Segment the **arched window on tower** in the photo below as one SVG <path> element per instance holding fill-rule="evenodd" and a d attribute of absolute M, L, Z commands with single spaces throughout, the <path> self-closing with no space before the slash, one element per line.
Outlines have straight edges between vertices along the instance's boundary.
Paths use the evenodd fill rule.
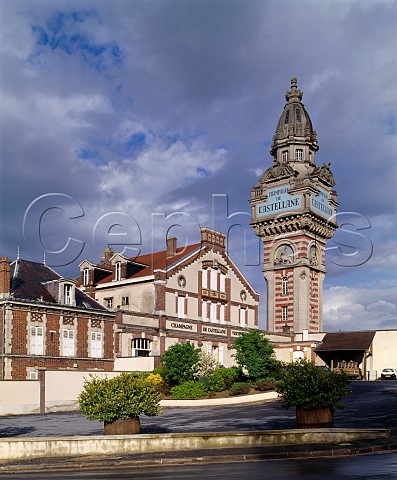
<path fill-rule="evenodd" d="M 283 163 L 287 163 L 288 161 L 288 150 L 284 150 L 282 153 L 282 161 Z"/>
<path fill-rule="evenodd" d="M 296 160 L 298 161 L 302 161 L 303 159 L 303 149 L 296 149 Z"/>
<path fill-rule="evenodd" d="M 299 108 L 296 108 L 296 120 L 297 122 L 301 122 L 301 112 Z"/>
<path fill-rule="evenodd" d="M 285 123 L 286 125 L 289 121 L 289 115 L 290 111 L 288 110 L 287 110 L 285 118 Z"/>

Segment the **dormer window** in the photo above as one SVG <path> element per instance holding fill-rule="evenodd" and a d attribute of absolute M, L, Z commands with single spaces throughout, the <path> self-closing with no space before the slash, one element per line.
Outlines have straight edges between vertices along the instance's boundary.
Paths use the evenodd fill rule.
<path fill-rule="evenodd" d="M 75 285 L 73 281 L 74 280 L 65 279 L 61 279 L 59 282 L 59 303 L 66 305 L 76 306 L 75 295 Z"/>
<path fill-rule="evenodd" d="M 64 284 L 63 287 L 63 303 L 67 305 L 72 305 L 72 298 L 73 286 L 70 284 Z"/>
<path fill-rule="evenodd" d="M 301 112 L 299 108 L 297 108 L 296 111 L 296 120 L 297 122 L 301 122 Z"/>
<path fill-rule="evenodd" d="M 83 271 L 83 284 L 84 286 L 88 285 L 89 281 L 89 269 L 87 268 L 86 267 Z"/>
<path fill-rule="evenodd" d="M 285 122 L 283 123 L 288 124 L 289 120 L 289 115 L 290 111 L 288 110 L 287 110 L 285 118 Z"/>
<path fill-rule="evenodd" d="M 115 267 L 115 281 L 117 281 L 121 280 L 121 262 L 116 262 Z"/>
<path fill-rule="evenodd" d="M 288 150 L 286 150 L 282 152 L 282 161 L 283 163 L 287 163 L 288 161 Z"/>

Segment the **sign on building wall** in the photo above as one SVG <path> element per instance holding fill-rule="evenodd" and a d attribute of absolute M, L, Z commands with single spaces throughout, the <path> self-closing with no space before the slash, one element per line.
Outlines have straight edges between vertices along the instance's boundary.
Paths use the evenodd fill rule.
<path fill-rule="evenodd" d="M 202 328 L 202 332 L 208 334 L 222 335 L 225 336 L 227 335 L 227 329 L 225 328 L 215 327 L 203 326 Z"/>
<path fill-rule="evenodd" d="M 310 208 L 317 213 L 327 218 L 334 215 L 334 209 L 329 205 L 328 194 L 326 190 L 319 188 L 319 195 L 311 195 L 310 200 Z"/>
<path fill-rule="evenodd" d="M 167 320 L 166 324 L 166 328 L 168 329 L 182 331 L 193 332 L 197 332 L 197 325 L 184 322 L 174 321 Z"/>
<path fill-rule="evenodd" d="M 288 186 L 280 186 L 268 190 L 268 198 L 267 202 L 260 203 L 256 207 L 257 211 L 256 212 L 257 217 L 261 217 L 278 213 L 294 210 L 300 209 L 302 205 L 301 200 L 301 195 L 290 195 Z"/>

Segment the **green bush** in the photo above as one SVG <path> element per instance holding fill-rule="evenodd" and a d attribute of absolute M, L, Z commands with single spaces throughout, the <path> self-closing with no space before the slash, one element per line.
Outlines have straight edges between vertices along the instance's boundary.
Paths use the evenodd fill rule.
<path fill-rule="evenodd" d="M 256 382 L 255 389 L 259 391 L 265 391 L 274 390 L 275 388 L 275 380 L 271 379 L 261 379 Z"/>
<path fill-rule="evenodd" d="M 276 383 L 276 390 L 281 398 L 281 404 L 284 408 L 288 408 L 292 406 L 299 406 L 308 410 L 312 410 L 319 406 L 325 408 L 333 407 L 340 408 L 344 408 L 344 406 L 340 401 L 344 396 L 348 394 L 346 387 L 349 382 L 348 377 L 343 373 L 332 372 L 317 368 L 315 364 L 304 359 L 302 359 L 297 362 L 285 364 L 281 374 L 281 380 Z"/>
<path fill-rule="evenodd" d="M 237 382 L 239 383 L 235 383 L 230 387 L 229 391 L 229 395 L 233 396 L 238 395 L 245 395 L 249 393 L 250 391 L 250 384 L 241 382 Z"/>
<path fill-rule="evenodd" d="M 199 360 L 200 349 L 194 347 L 193 343 L 187 342 L 175 344 L 169 347 L 161 357 L 162 367 L 162 372 L 155 372 L 161 374 L 161 375 L 169 385 L 174 386 L 190 380 L 193 380 L 195 372 L 195 366 Z"/>
<path fill-rule="evenodd" d="M 240 374 L 242 374 L 241 370 L 235 367 L 230 367 L 228 368 L 224 367 L 220 367 L 219 370 L 221 374 L 223 377 L 227 389 L 231 387 L 240 377 Z"/>
<path fill-rule="evenodd" d="M 210 390 L 215 392 L 219 392 L 223 391 L 227 389 L 225 381 L 223 376 L 219 369 L 218 368 L 209 378 L 209 388 Z"/>
<path fill-rule="evenodd" d="M 207 390 L 203 383 L 198 382 L 190 380 L 179 385 L 175 386 L 171 389 L 172 399 L 198 399 L 203 397 L 207 394 Z"/>
<path fill-rule="evenodd" d="M 236 351 L 235 357 L 237 364 L 248 372 L 248 376 L 251 381 L 256 381 L 262 378 L 266 378 L 278 368 L 278 362 L 275 357 L 274 349 L 270 344 L 264 333 L 256 329 L 240 334 L 238 338 L 234 339 L 233 343 L 233 347 Z"/>
<path fill-rule="evenodd" d="M 83 415 L 91 420 L 97 420 L 105 423 L 109 423 L 117 419 L 129 419 L 144 414 L 148 416 L 154 416 L 160 414 L 160 408 L 159 403 L 161 399 L 161 395 L 155 390 L 155 387 L 135 373 L 124 373 L 111 379 L 106 377 L 100 378 L 94 375 L 90 375 L 90 380 L 85 380 L 82 391 L 78 398 L 80 410 Z"/>
<path fill-rule="evenodd" d="M 198 379 L 198 382 L 203 384 L 205 387 L 207 391 L 209 388 L 209 377 L 207 376 L 203 376 Z"/>
<path fill-rule="evenodd" d="M 227 368 L 225 367 L 218 367 L 215 371 L 209 378 L 209 389 L 212 391 L 218 392 L 226 390 L 232 386 L 239 378 L 239 370 L 234 367 Z"/>

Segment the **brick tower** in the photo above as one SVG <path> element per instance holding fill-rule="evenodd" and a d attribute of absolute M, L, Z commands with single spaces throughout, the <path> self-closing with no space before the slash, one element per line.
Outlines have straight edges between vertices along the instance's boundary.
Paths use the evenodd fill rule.
<path fill-rule="evenodd" d="M 325 275 L 325 244 L 332 236 L 337 227 L 335 215 L 337 208 L 336 193 L 333 189 L 335 183 L 329 163 L 316 167 L 315 154 L 319 149 L 315 131 L 305 107 L 301 102 L 303 94 L 297 87 L 297 78 L 291 77 L 291 90 L 286 93 L 286 104 L 277 125 L 270 152 L 273 157 L 273 165 L 267 169 L 251 192 L 250 204 L 252 209 L 251 225 L 256 235 L 260 237 L 264 246 L 264 275 L 267 285 L 267 330 L 271 332 L 281 332 L 285 331 L 302 332 L 305 328 L 310 332 L 322 331 L 322 287 Z"/>

